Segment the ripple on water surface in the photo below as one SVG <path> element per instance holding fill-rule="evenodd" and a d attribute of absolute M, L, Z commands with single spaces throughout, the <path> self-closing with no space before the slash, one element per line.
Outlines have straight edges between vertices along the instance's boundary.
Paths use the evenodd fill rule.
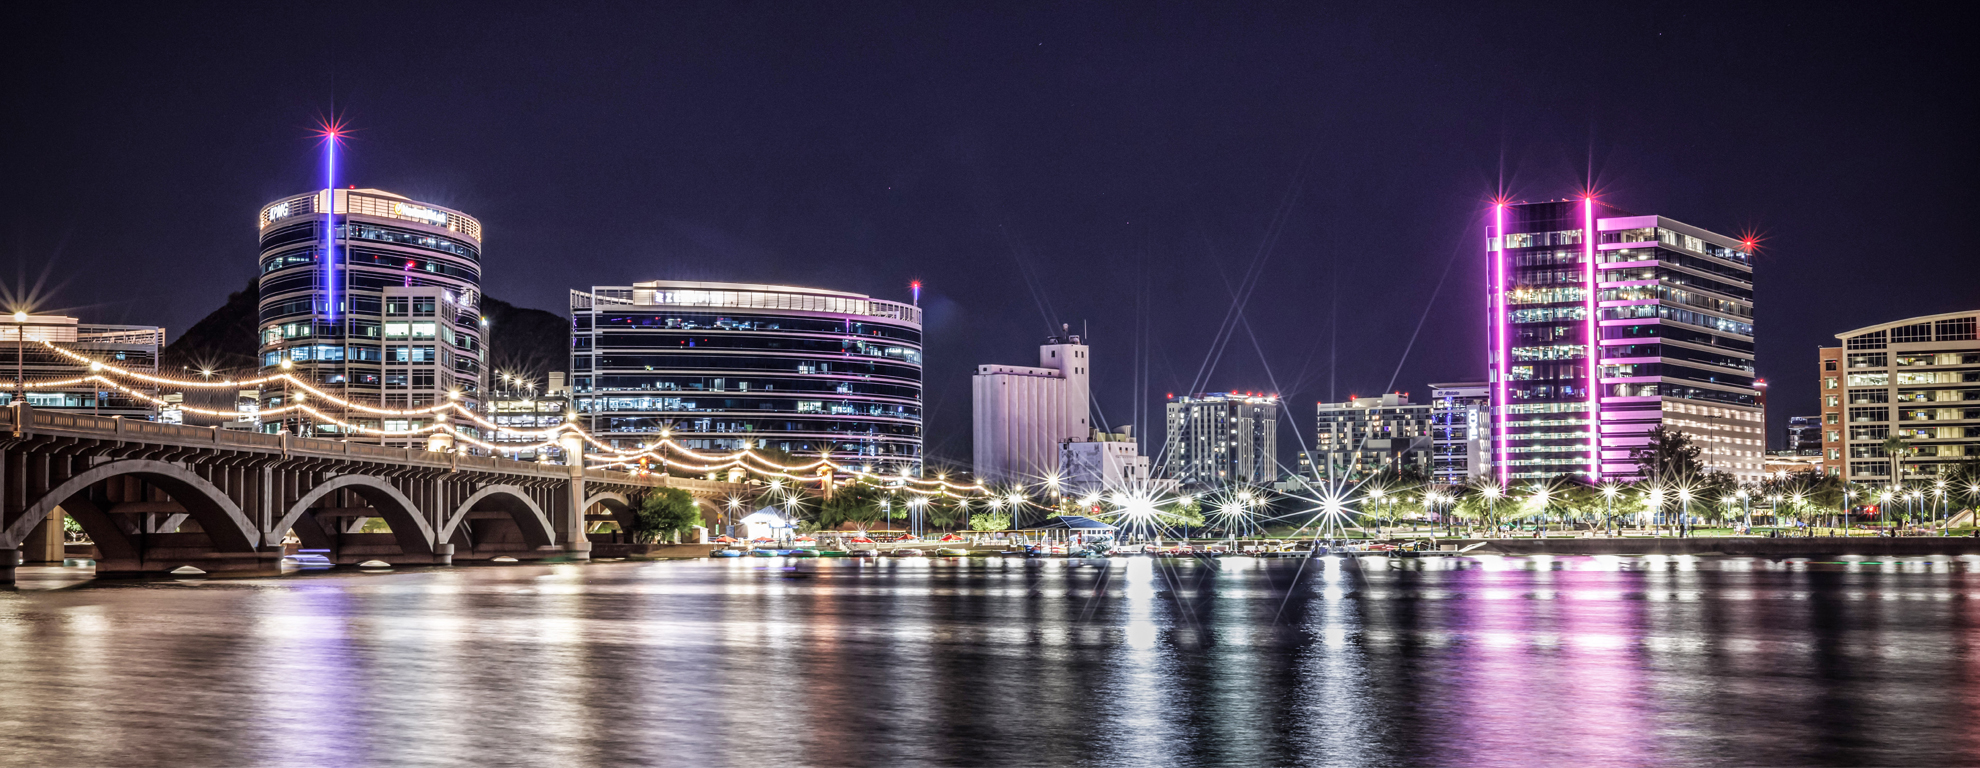
<path fill-rule="evenodd" d="M 1004 559 L 885 561 L 755 559 L 433 569 L 393 573 L 65 584 L 24 574 L 22 589 L 0 595 L 0 763 L 30 765 L 490 764 L 867 765 L 883 764 L 1323 765 L 1980 764 L 1980 577 L 1969 558 L 1815 562 L 1709 558 L 1435 558 L 1114 560 L 1105 565 Z"/>

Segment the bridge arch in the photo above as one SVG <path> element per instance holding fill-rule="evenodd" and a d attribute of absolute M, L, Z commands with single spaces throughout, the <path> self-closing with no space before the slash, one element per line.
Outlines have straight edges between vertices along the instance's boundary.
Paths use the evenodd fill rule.
<path fill-rule="evenodd" d="M 386 521 L 403 552 L 409 554 L 432 554 L 437 541 L 431 527 L 415 504 L 396 487 L 380 478 L 362 475 L 341 475 L 329 479 L 313 488 L 288 507 L 281 519 L 267 534 L 268 539 L 278 544 L 285 533 L 297 524 L 313 505 L 331 493 L 340 490 L 350 490 L 375 508 Z"/>
<path fill-rule="evenodd" d="M 76 518 L 95 537 L 100 532 L 106 540 L 122 540 L 122 531 L 107 527 L 109 518 L 87 498 L 89 487 L 113 478 L 132 476 L 160 489 L 186 509 L 188 515 L 198 522 L 216 550 L 252 553 L 263 540 L 256 527 L 226 494 L 204 478 L 186 469 L 166 462 L 142 459 L 125 459 L 94 466 L 69 478 L 36 499 L 15 522 L 0 533 L 0 543 L 15 547 L 57 507 L 69 502 L 84 512 Z"/>
<path fill-rule="evenodd" d="M 595 506 L 602 506 L 616 521 L 621 531 L 633 531 L 637 507 L 622 493 L 608 491 L 595 494 L 584 501 L 584 509 L 587 513 Z"/>
<path fill-rule="evenodd" d="M 481 488 L 464 500 L 460 506 L 449 515 L 438 536 L 437 541 L 451 541 L 471 511 L 505 511 L 521 532 L 526 543 L 534 548 L 556 544 L 554 528 L 545 513 L 523 489 L 512 485 L 496 484 Z"/>

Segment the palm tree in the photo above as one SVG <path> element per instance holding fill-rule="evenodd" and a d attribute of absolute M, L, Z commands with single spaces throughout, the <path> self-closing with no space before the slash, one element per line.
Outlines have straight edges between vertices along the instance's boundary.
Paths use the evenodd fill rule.
<path fill-rule="evenodd" d="M 1903 454 L 1911 449 L 1910 443 L 1896 434 L 1892 434 L 1883 442 L 1883 447 L 1890 459 L 1891 469 L 1891 481 L 1894 486 L 1902 483 L 1901 464 Z"/>

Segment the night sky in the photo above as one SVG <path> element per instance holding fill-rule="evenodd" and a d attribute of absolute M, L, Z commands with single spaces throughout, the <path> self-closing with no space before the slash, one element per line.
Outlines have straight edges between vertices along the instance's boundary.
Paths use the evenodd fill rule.
<path fill-rule="evenodd" d="M 1096 402 L 1105 423 L 1158 421 L 1163 396 L 1192 389 L 1280 392 L 1307 442 L 1316 402 L 1483 376 L 1483 210 L 1493 196 L 1542 201 L 1593 189 L 1609 203 L 1730 234 L 1758 232 L 1759 372 L 1772 382 L 1770 443 L 1789 415 L 1815 414 L 1815 348 L 1843 330 L 1915 315 L 1976 308 L 1974 25 L 1957 6 L 1855 4 L 1843 7 L 1578 3 L 1516 11 L 1470 4 L 1005 6 L 830 4 L 425 5 L 263 2 L 239 5 L 46 3 L 10 12 L 0 153 L 0 264 L 12 294 L 40 285 L 38 310 L 185 330 L 253 275 L 259 206 L 323 184 L 311 127 L 334 110 L 356 129 L 343 179 L 466 211 L 486 223 L 485 290 L 515 304 L 565 312 L 567 289 L 654 279 L 730 280 L 820 286 L 906 300 L 911 279 L 925 282 L 929 456 L 967 463 L 971 372 L 977 363 L 1026 363 L 1058 322 L 1090 329 Z M 1199 376 L 1249 269 L 1259 276 L 1214 368 Z M 1148 382 L 1136 392 L 1137 338 L 1146 338 Z M 1283 453 L 1299 445 L 1282 425 Z"/>

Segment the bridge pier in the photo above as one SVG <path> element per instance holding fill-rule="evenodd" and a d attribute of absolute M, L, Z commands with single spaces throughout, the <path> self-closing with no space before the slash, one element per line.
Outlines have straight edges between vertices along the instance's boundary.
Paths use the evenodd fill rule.
<path fill-rule="evenodd" d="M 37 525 L 23 542 L 20 551 L 23 563 L 61 563 L 65 558 L 65 540 L 64 521 L 66 516 L 60 507 L 51 511 L 45 521 Z"/>
<path fill-rule="evenodd" d="M 591 560 L 591 544 L 586 538 L 586 512 L 585 471 L 583 465 L 583 441 L 576 435 L 566 433 L 559 439 L 569 477 L 565 490 L 563 517 L 559 533 L 564 545 L 564 556 L 572 560 Z"/>

